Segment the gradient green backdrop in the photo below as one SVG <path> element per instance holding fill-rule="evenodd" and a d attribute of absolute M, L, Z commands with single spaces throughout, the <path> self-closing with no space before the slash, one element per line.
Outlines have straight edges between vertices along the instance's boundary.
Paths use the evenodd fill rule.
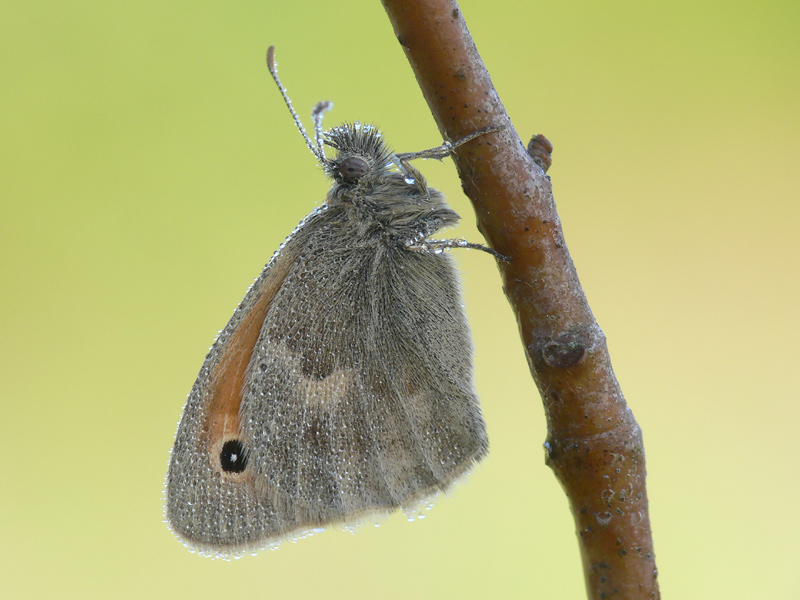
<path fill-rule="evenodd" d="M 412 524 L 401 513 L 362 527 L 355 535 L 336 529 L 235 562 L 214 561 L 189 553 L 162 524 L 162 485 L 177 419 L 208 347 L 270 255 L 301 218 L 322 201 L 328 185 L 296 131 L 265 69 L 265 49 L 275 43 L 284 81 L 304 117 L 318 99 L 336 100 L 327 124 L 353 118 L 377 123 L 397 150 L 412 151 L 439 144 L 439 136 L 379 1 L 293 2 L 5 2 L 0 9 L 0 230 L 3 345 L 0 351 L 0 587 L 4 598 L 582 598 L 584 588 L 573 524 L 562 490 L 544 463 L 544 416 L 492 258 L 479 252 L 454 252 L 464 275 L 465 301 L 474 332 L 479 389 L 493 449 L 469 479 Z M 800 598 L 800 416 L 798 378 L 800 219 L 800 10 L 798 2 L 534 2 L 470 0 L 461 7 L 504 103 L 522 137 L 544 132 L 555 144 L 553 182 L 566 238 L 595 315 L 607 335 L 616 373 L 644 432 L 653 528 L 662 592 L 671 599 Z M 421 168 L 465 218 L 454 234 L 482 241 L 450 162 L 425 161 Z"/>

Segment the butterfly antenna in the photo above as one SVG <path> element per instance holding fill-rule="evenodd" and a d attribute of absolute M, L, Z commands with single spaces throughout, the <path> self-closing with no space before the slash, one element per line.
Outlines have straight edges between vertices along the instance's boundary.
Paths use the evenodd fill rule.
<path fill-rule="evenodd" d="M 315 141 L 317 149 L 316 153 L 318 157 L 325 157 L 323 145 L 323 135 L 322 122 L 325 113 L 333 107 L 333 103 L 330 101 L 321 101 L 315 105 L 312 111 L 312 118 L 314 123 Z"/>
<path fill-rule="evenodd" d="M 291 114 L 298 129 L 302 135 L 308 147 L 318 160 L 323 164 L 327 161 L 322 148 L 322 115 L 333 106 L 331 102 L 321 102 L 316 105 L 312 114 L 314 119 L 315 131 L 315 139 L 316 145 L 312 142 L 305 129 L 298 115 L 294 109 L 291 101 L 285 88 L 278 77 L 275 59 L 275 46 L 269 46 L 266 59 L 268 68 Z"/>

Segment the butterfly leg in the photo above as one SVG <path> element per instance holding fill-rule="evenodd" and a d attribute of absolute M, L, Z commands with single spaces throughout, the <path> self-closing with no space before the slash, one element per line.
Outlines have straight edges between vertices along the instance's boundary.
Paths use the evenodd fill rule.
<path fill-rule="evenodd" d="M 454 248 L 468 248 L 481 250 L 494 256 L 506 262 L 511 262 L 511 258 L 504 255 L 486 246 L 476 243 L 469 242 L 461 237 L 457 239 L 447 239 L 443 240 L 433 239 L 423 239 L 406 243 L 405 248 L 414 251 L 440 253 L 446 250 Z"/>

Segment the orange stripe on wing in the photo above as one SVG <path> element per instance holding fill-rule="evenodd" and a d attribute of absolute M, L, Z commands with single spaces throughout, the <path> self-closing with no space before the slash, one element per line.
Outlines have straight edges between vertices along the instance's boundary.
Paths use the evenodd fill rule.
<path fill-rule="evenodd" d="M 273 264 L 257 299 L 222 348 L 220 359 L 210 375 L 211 389 L 209 396 L 205 430 L 208 436 L 207 448 L 214 454 L 223 441 L 240 436 L 240 408 L 249 365 L 270 305 L 285 279 L 298 252 L 284 248 L 283 252 Z"/>

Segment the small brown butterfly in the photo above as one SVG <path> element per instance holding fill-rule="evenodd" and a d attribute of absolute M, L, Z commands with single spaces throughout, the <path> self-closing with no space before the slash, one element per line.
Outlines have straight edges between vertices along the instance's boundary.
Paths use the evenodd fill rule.
<path fill-rule="evenodd" d="M 293 110 L 275 69 L 273 48 L 269 48 L 268 66 L 308 145 L 333 182 L 325 204 L 309 214 L 278 249 L 213 344 L 187 400 L 171 454 L 166 484 L 166 517 L 173 532 L 190 547 L 211 555 L 228 556 L 267 546 L 286 536 L 295 536 L 335 523 L 353 523 L 366 514 L 390 512 L 445 490 L 486 454 L 488 446 L 485 427 L 472 381 L 472 345 L 453 264 L 443 250 L 453 247 L 484 247 L 458 240 L 433 240 L 429 236 L 460 219 L 409 162 L 412 158 L 447 156 L 454 144 L 416 154 L 393 154 L 375 127 L 348 123 L 323 133 L 320 121 L 331 103 L 320 103 L 314 109 L 315 139 L 312 143 Z M 331 159 L 325 154 L 324 144 L 336 151 Z"/>

